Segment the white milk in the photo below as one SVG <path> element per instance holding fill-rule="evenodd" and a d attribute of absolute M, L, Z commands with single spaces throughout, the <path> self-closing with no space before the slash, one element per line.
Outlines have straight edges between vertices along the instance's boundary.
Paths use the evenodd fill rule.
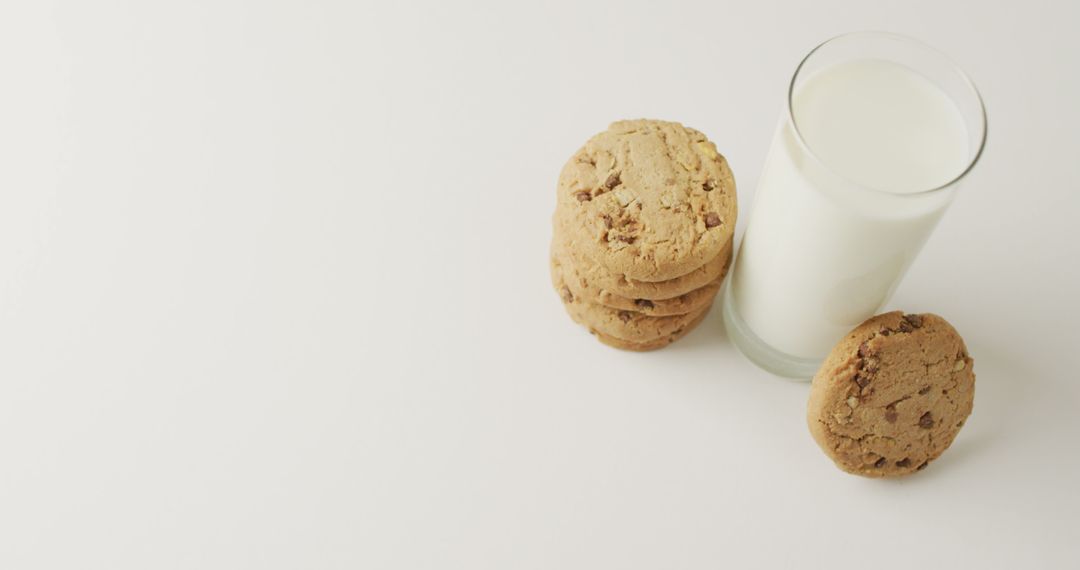
<path fill-rule="evenodd" d="M 792 104 L 795 123 L 815 158 L 800 145 L 787 119 L 782 120 L 763 172 L 731 284 L 734 306 L 740 318 L 761 340 L 787 355 L 820 360 L 842 336 L 885 304 L 952 198 L 953 188 L 928 193 L 960 175 L 968 163 L 968 133 L 958 108 L 947 95 L 927 79 L 904 66 L 881 60 L 858 60 L 826 67 L 798 86 Z"/>

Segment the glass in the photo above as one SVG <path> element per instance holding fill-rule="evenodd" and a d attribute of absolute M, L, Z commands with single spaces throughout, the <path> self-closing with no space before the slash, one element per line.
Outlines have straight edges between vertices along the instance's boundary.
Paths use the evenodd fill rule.
<path fill-rule="evenodd" d="M 986 120 L 982 100 L 969 78 L 938 51 L 907 37 L 877 32 L 859 32 L 833 38 L 816 47 L 802 60 L 790 83 L 786 110 L 779 122 L 759 183 L 754 205 L 724 296 L 724 319 L 731 339 L 752 362 L 776 375 L 805 379 L 812 377 L 832 346 L 855 326 L 882 309 L 953 198 L 956 188 L 979 158 L 985 142 Z"/>

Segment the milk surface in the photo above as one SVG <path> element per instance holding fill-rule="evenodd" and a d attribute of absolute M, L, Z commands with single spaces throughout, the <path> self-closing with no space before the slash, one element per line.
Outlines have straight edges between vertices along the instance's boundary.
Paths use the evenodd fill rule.
<path fill-rule="evenodd" d="M 754 205 L 732 279 L 734 306 L 744 322 L 766 343 L 790 356 L 821 359 L 842 336 L 885 304 L 952 198 L 953 188 L 928 192 L 952 181 L 966 169 L 969 137 L 962 117 L 954 102 L 932 82 L 905 66 L 881 60 L 859 60 L 834 65 L 816 73 L 798 87 L 792 100 L 793 119 L 807 147 L 801 145 L 788 119 L 782 120 L 760 180 Z"/>

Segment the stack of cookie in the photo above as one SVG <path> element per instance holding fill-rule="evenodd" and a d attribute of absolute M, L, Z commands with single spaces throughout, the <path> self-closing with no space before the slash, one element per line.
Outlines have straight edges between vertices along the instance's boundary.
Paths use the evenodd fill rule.
<path fill-rule="evenodd" d="M 629 350 L 650 350 L 666 346 L 694 328 L 708 312 L 730 264 L 737 211 L 735 182 L 726 161 L 703 134 L 676 123 L 647 120 L 615 122 L 608 130 L 593 137 L 567 162 L 559 178 L 551 256 L 552 281 L 570 316 L 608 345 Z"/>

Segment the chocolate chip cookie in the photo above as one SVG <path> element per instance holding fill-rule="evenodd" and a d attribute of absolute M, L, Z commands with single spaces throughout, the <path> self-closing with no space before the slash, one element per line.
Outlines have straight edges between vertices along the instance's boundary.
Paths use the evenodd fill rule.
<path fill-rule="evenodd" d="M 561 268 L 565 284 L 575 297 L 582 298 L 590 302 L 612 308 L 633 311 L 652 316 L 664 316 L 681 315 L 693 312 L 712 303 L 722 283 L 722 276 L 699 288 L 673 298 L 652 300 L 643 298 L 631 298 L 622 296 L 598 286 L 578 270 L 577 266 L 569 262 L 567 253 L 556 248 L 553 254 Z"/>
<path fill-rule="evenodd" d="M 560 232 L 556 231 L 557 240 L 553 245 L 568 264 L 574 267 L 578 275 L 597 288 L 625 298 L 650 300 L 655 301 L 675 298 L 706 286 L 711 283 L 724 278 L 731 264 L 732 259 L 733 239 L 728 242 L 717 256 L 686 274 L 665 281 L 643 281 L 630 278 L 622 274 L 612 273 L 603 266 L 589 260 Z"/>
<path fill-rule="evenodd" d="M 594 330 L 590 330 L 601 342 L 618 349 L 641 352 L 655 350 L 666 346 L 680 339 L 694 329 L 708 314 L 708 310 L 700 312 L 699 316 L 689 322 L 682 328 L 669 335 L 664 336 L 655 340 L 635 343 L 607 335 L 601 332 Z"/>
<path fill-rule="evenodd" d="M 574 321 L 585 326 L 607 344 L 621 348 L 632 347 L 636 350 L 648 350 L 664 346 L 686 334 L 699 323 L 711 307 L 711 304 L 686 314 L 661 317 L 652 317 L 635 311 L 614 309 L 593 303 L 574 295 L 566 283 L 561 265 L 554 256 L 551 261 L 551 274 L 553 286 L 559 294 L 568 313 Z"/>
<path fill-rule="evenodd" d="M 735 181 L 725 159 L 702 133 L 676 123 L 650 120 L 614 122 L 608 129 L 589 140 L 564 166 L 558 182 L 556 217 L 558 229 L 584 255 L 614 274 L 642 281 L 665 281 L 689 273 L 716 258 L 731 240 L 737 216 Z"/>
<path fill-rule="evenodd" d="M 893 312 L 874 317 L 861 324 L 835 347 L 813 379 L 808 406 L 808 422 L 811 433 L 826 454 L 844 471 L 870 477 L 896 477 L 923 469 L 949 447 L 972 411 L 975 379 L 973 361 L 957 331 L 941 317 L 931 314 L 908 314 Z"/>

